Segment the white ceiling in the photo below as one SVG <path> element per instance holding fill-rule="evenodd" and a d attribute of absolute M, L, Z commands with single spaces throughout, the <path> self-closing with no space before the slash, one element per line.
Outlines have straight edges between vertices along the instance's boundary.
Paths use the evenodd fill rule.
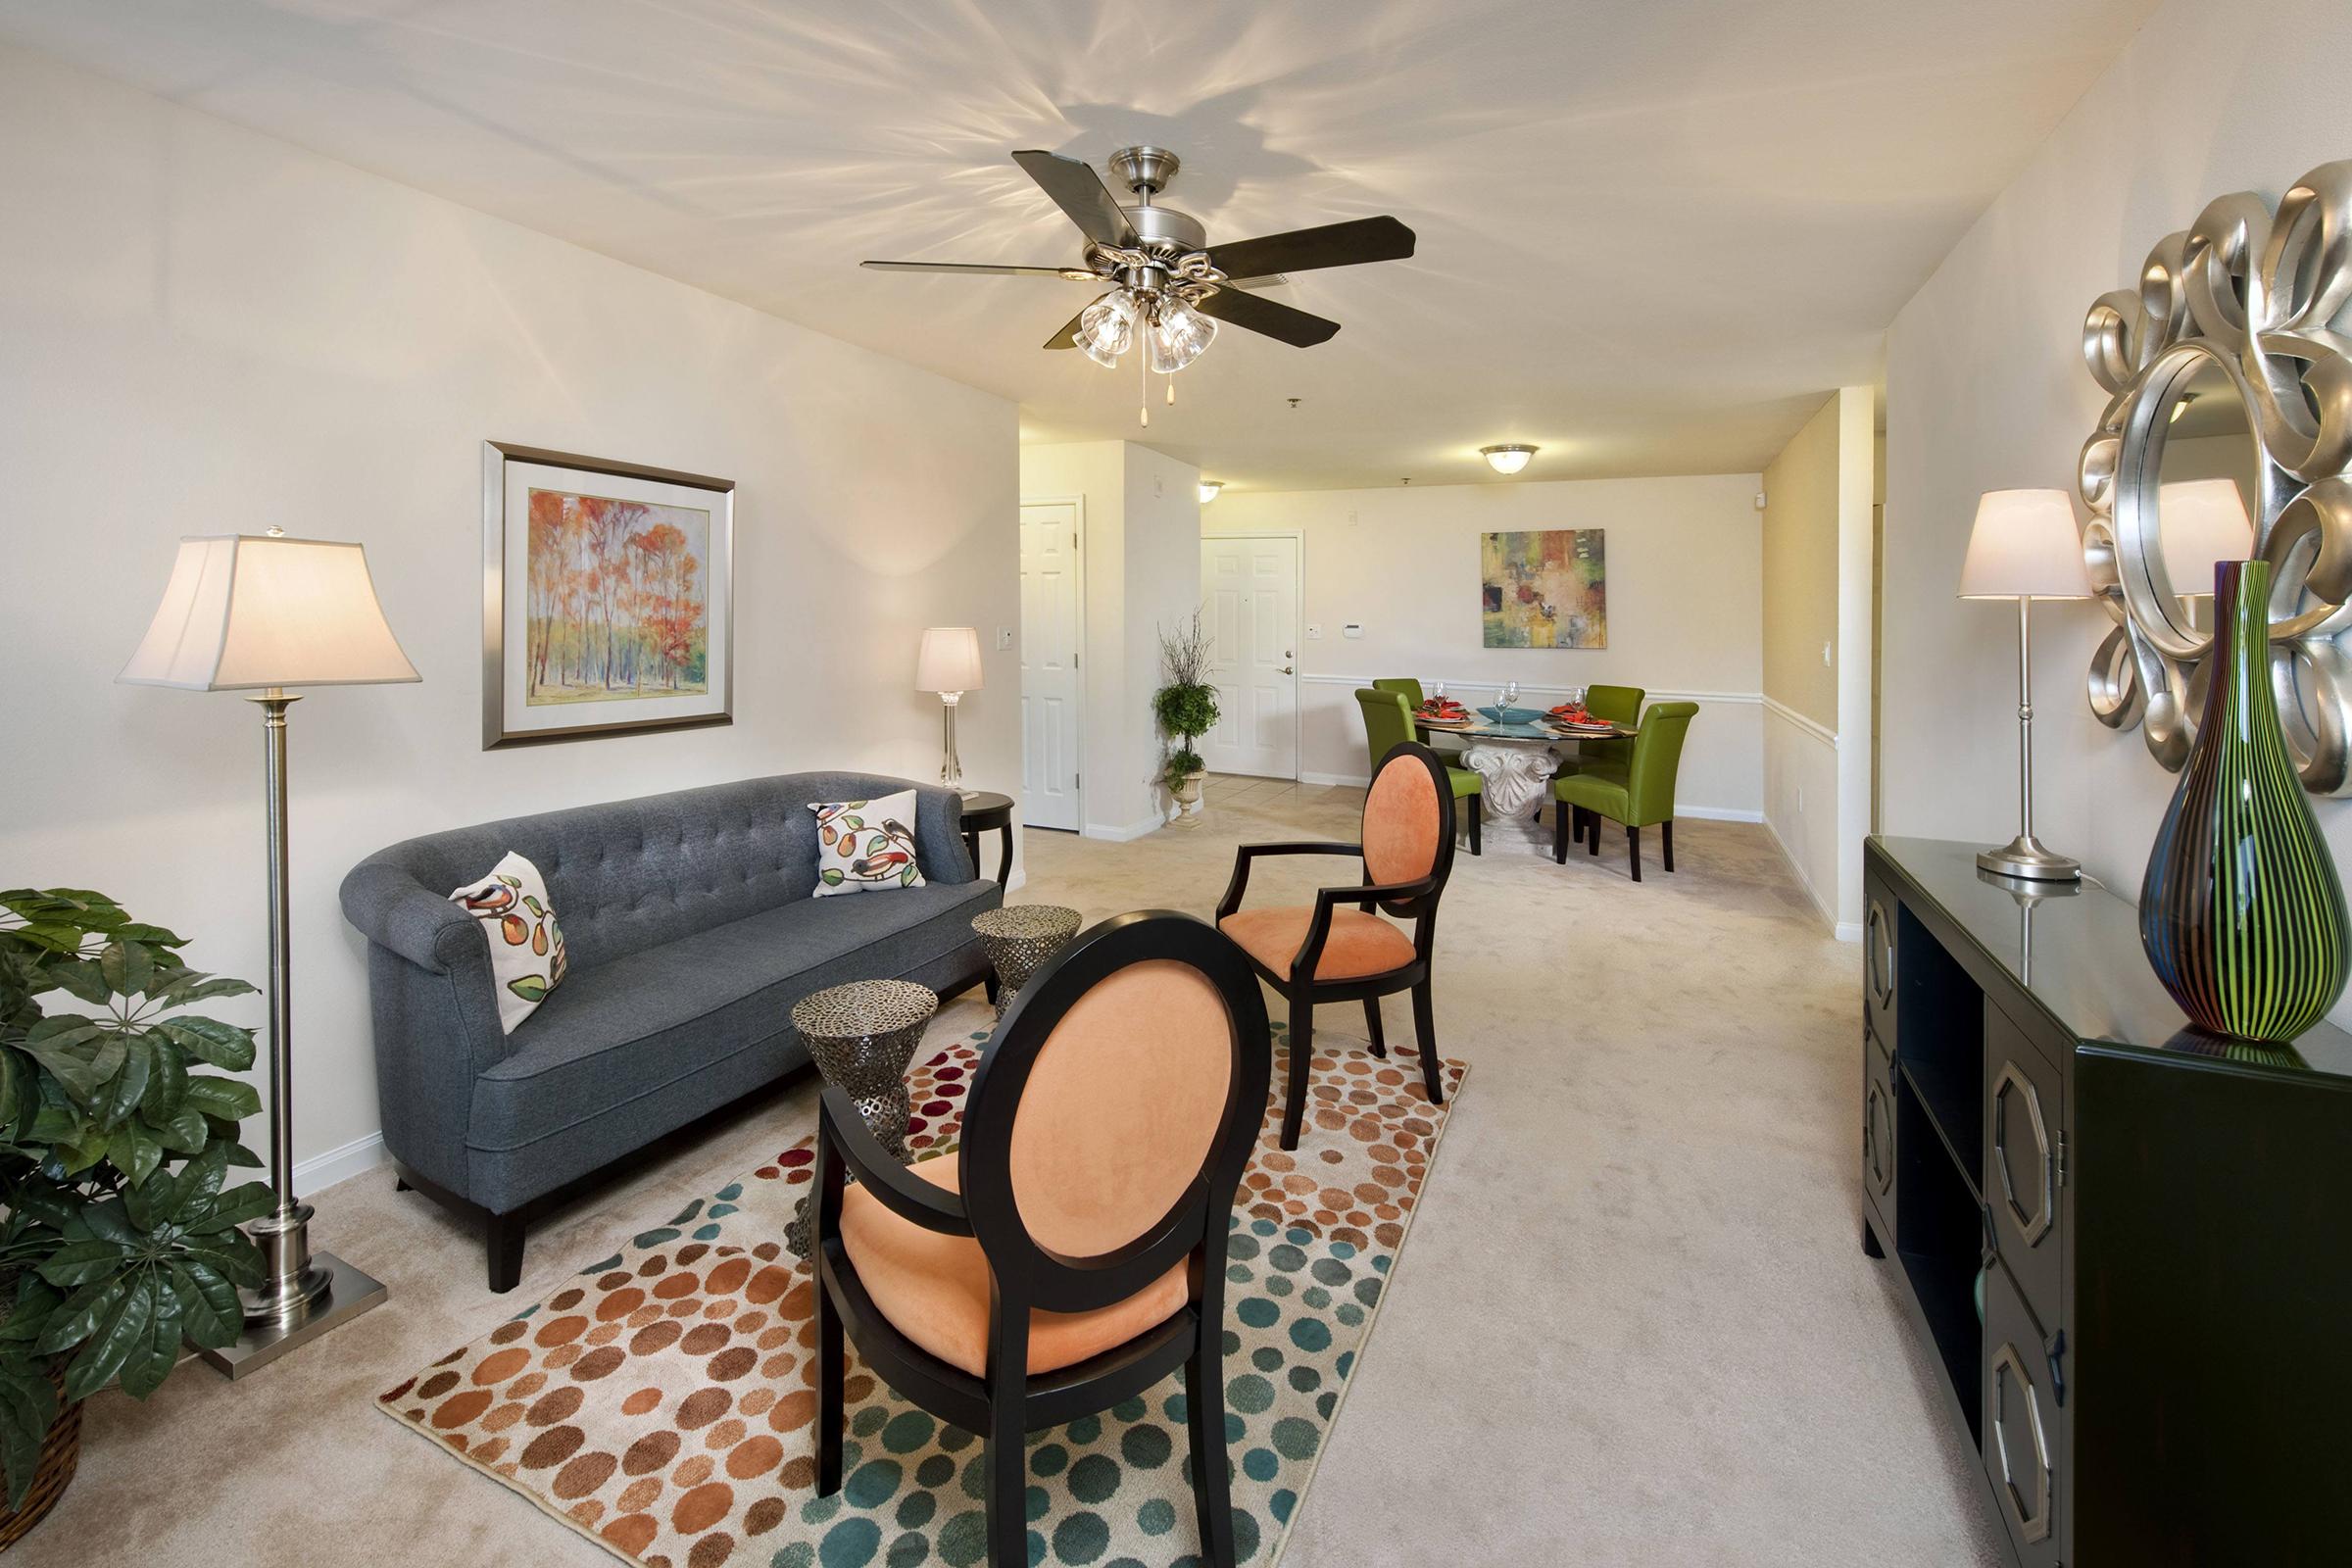
<path fill-rule="evenodd" d="M 1475 448 L 1509 439 L 1541 445 L 1527 478 L 1757 470 L 1836 385 L 1874 381 L 1890 318 L 2152 9 L 2151 0 L 0 0 L 0 36 L 1019 401 L 1027 440 L 1138 437 L 1243 488 L 1305 488 L 1490 479 Z M 1139 432 L 1139 377 L 1038 347 L 1090 294 L 1059 279 L 877 273 L 856 268 L 862 257 L 1061 265 L 1077 256 L 1076 232 L 1005 156 L 1033 145 L 1095 161 L 1133 140 L 1174 148 L 1186 167 L 1164 201 L 1204 219 L 1215 241 L 1391 212 L 1419 232 L 1412 261 L 1300 274 L 1269 294 L 1345 323 L 1332 343 L 1300 351 L 1230 327 Z"/>

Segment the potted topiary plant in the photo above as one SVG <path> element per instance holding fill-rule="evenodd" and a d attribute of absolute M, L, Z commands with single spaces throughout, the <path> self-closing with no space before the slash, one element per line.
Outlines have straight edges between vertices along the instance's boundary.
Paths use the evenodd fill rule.
<path fill-rule="evenodd" d="M 262 1283 L 263 1256 L 238 1226 L 270 1210 L 273 1195 L 260 1182 L 223 1189 L 228 1168 L 262 1163 L 237 1141 L 238 1122 L 261 1107 L 251 1085 L 201 1070 L 244 1071 L 254 1058 L 251 1031 L 180 1010 L 203 1001 L 254 992 L 246 983 L 193 971 L 176 955 L 185 939 L 132 919 L 116 902 L 94 892 L 63 890 L 0 892 L 0 1466 L 8 1482 L 0 1549 L 30 1530 L 62 1494 L 78 1458 L 79 1402 L 111 1382 L 143 1400 L 172 1372 L 183 1340 L 203 1348 L 231 1345 L 242 1329 L 238 1289 Z M 50 1010 L 67 998 L 87 1010 Z"/>
<path fill-rule="evenodd" d="M 1220 714 L 1215 687 L 1206 679 L 1212 642 L 1198 609 L 1187 625 L 1159 631 L 1164 682 L 1153 698 L 1154 716 L 1160 728 L 1172 741 L 1160 777 L 1178 806 L 1180 817 L 1198 813 L 1201 800 L 1201 780 L 1206 767 L 1193 743 L 1216 724 Z"/>

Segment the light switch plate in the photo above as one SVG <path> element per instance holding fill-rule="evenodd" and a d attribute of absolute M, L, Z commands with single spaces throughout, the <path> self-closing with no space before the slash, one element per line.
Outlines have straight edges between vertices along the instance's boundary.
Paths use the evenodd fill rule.
<path fill-rule="evenodd" d="M 997 641 L 996 646 L 999 651 L 1009 651 L 1013 646 L 1014 635 L 1012 629 L 1007 627 L 998 627 L 997 632 Z"/>
<path fill-rule="evenodd" d="M 1304 625 L 1304 636 L 1310 640 L 1320 640 L 1323 634 L 1321 624 L 1309 622 Z"/>

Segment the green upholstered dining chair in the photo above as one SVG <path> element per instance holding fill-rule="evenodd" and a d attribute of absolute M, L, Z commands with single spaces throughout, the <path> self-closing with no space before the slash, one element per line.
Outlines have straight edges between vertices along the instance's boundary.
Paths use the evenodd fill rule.
<path fill-rule="evenodd" d="M 1600 822 L 1604 817 L 1626 826 L 1633 881 L 1642 880 L 1640 829 L 1652 825 L 1660 827 L 1665 870 L 1674 871 L 1672 826 L 1679 762 L 1690 718 L 1698 711 L 1695 703 L 1674 702 L 1650 705 L 1632 742 L 1629 763 L 1623 771 L 1597 763 L 1554 781 L 1551 794 L 1562 810 L 1555 808 L 1554 858 L 1564 863 L 1573 820 L 1580 839 L 1589 825 L 1592 855 L 1599 854 Z"/>
<path fill-rule="evenodd" d="M 1384 692 L 1392 692 L 1402 696 L 1406 699 L 1409 709 L 1417 710 L 1427 700 L 1421 683 L 1417 678 L 1407 677 L 1376 678 L 1372 683 L 1373 689 Z"/>
<path fill-rule="evenodd" d="M 1398 743 L 1420 743 L 1421 736 L 1411 717 L 1416 701 L 1400 690 L 1387 690 L 1383 686 L 1418 688 L 1418 681 L 1376 682 L 1373 689 L 1359 689 L 1354 693 L 1364 717 L 1370 757 L 1374 771 Z M 1468 833 L 1470 852 L 1475 856 L 1483 854 L 1483 778 L 1473 770 L 1449 765 L 1446 769 L 1453 799 L 1469 801 Z"/>
<path fill-rule="evenodd" d="M 1585 688 L 1585 707 L 1592 715 L 1631 728 L 1638 724 L 1645 695 L 1645 688 L 1595 683 Z M 1602 739 L 1579 739 L 1575 757 L 1561 760 L 1557 774 L 1565 776 L 1595 768 L 1622 772 L 1630 763 L 1631 740 L 1613 737 Z M 1541 821 L 1541 802 L 1534 817 Z"/>

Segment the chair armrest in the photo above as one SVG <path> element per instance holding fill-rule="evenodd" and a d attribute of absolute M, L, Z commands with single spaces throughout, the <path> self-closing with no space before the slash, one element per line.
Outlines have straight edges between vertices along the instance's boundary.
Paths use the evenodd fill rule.
<path fill-rule="evenodd" d="M 474 917 L 460 906 L 428 890 L 401 867 L 369 860 L 356 867 L 342 882 L 338 898 L 347 920 L 368 940 L 430 973 L 447 974 L 465 964 L 469 954 L 479 956 L 487 966 L 487 945 Z"/>
<path fill-rule="evenodd" d="M 1363 852 L 1360 844 L 1299 841 L 1240 846 L 1237 850 L 1235 865 L 1231 881 L 1215 911 L 1216 920 L 1221 921 L 1239 908 L 1246 891 L 1251 860 L 1260 857 L 1315 855 L 1348 856 L 1360 858 Z"/>
<path fill-rule="evenodd" d="M 932 1232 L 969 1237 L 973 1231 L 961 1197 L 924 1180 L 889 1154 L 874 1136 L 849 1096 L 837 1087 L 827 1086 L 820 1096 L 819 1138 L 838 1154 L 871 1196 L 900 1216 Z"/>
<path fill-rule="evenodd" d="M 1291 965 L 1294 981 L 1311 980 L 1317 970 L 1336 908 L 1342 905 L 1367 906 L 1380 901 L 1423 897 L 1436 890 L 1435 878 L 1424 878 L 1406 883 L 1321 889 L 1317 891 L 1314 909 L 1305 937 Z"/>

